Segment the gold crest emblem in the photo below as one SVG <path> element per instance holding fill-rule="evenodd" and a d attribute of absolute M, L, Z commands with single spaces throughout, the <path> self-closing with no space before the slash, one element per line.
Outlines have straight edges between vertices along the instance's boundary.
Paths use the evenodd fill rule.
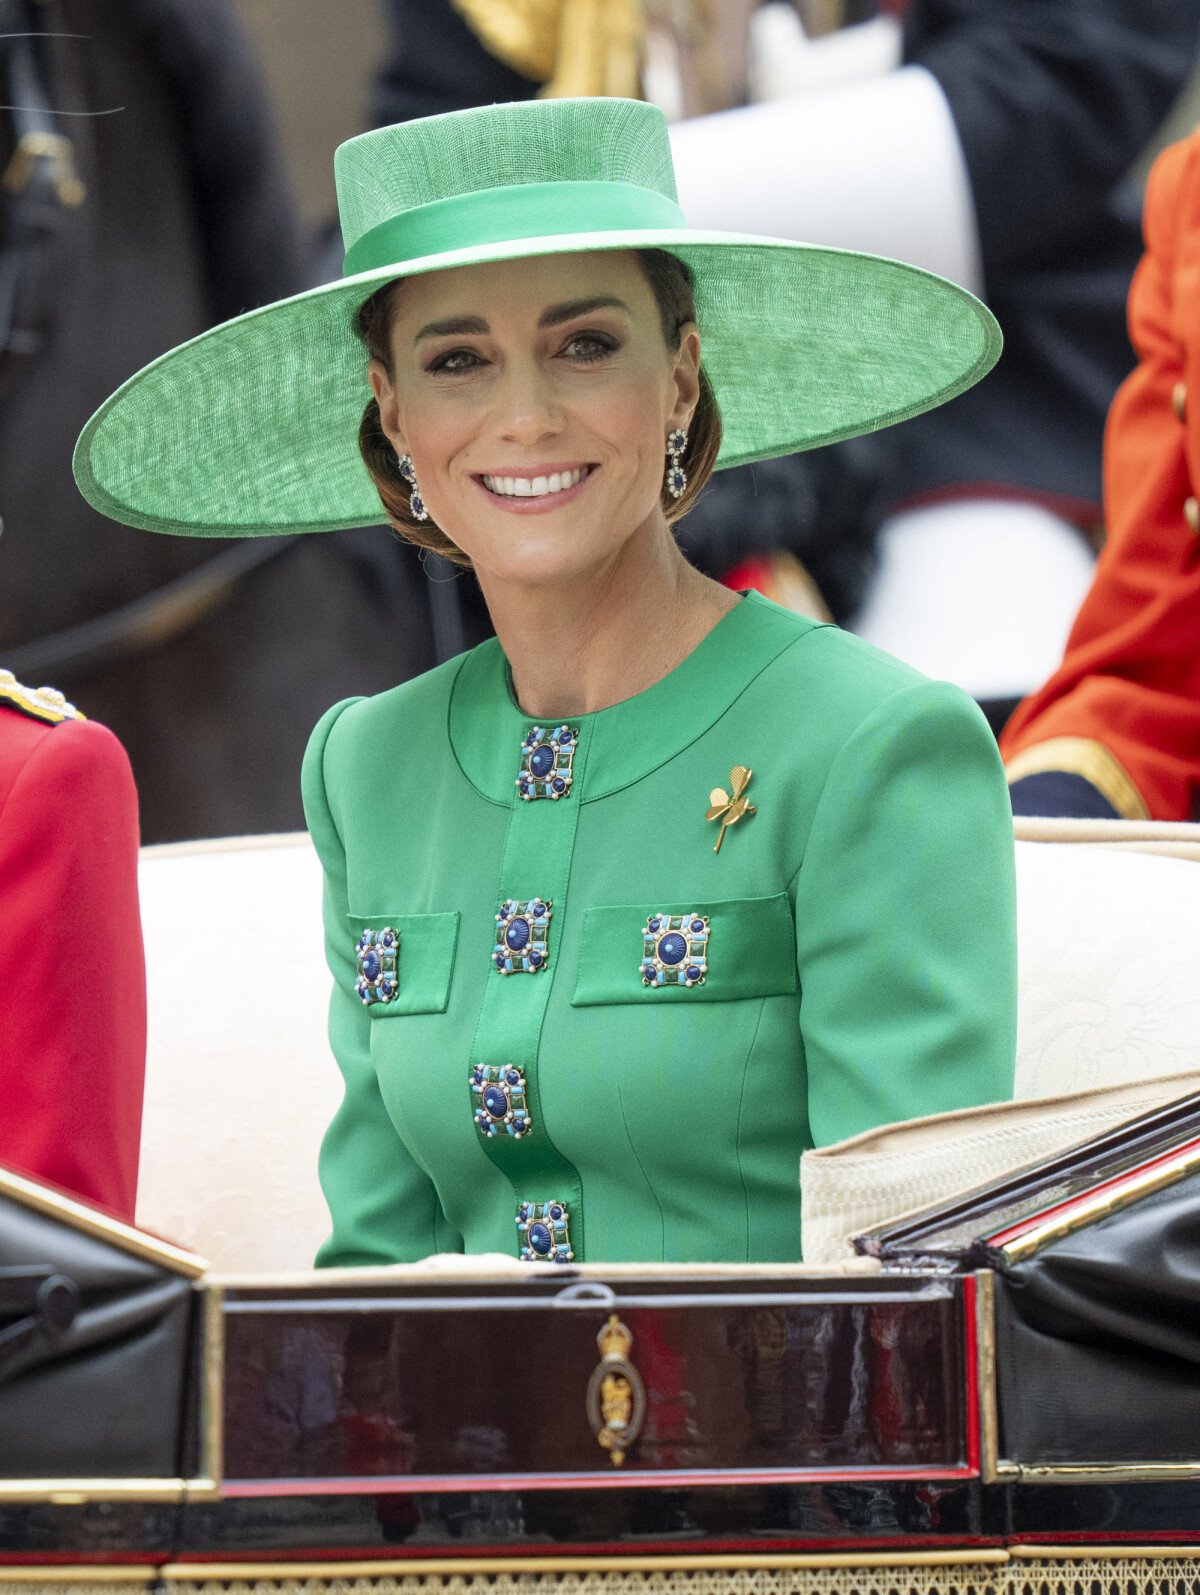
<path fill-rule="evenodd" d="M 596 1336 L 602 1359 L 591 1375 L 586 1395 L 588 1417 L 599 1444 L 607 1452 L 614 1467 L 622 1466 L 629 1449 L 637 1440 L 645 1420 L 646 1396 L 642 1378 L 629 1360 L 633 1338 L 627 1327 L 613 1313 Z"/>

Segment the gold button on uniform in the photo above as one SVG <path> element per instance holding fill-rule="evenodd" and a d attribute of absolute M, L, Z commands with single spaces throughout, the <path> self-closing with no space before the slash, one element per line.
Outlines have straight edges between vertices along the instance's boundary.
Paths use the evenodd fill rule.
<path fill-rule="evenodd" d="M 1200 534 L 1200 503 L 1195 496 L 1189 496 L 1186 500 L 1184 506 L 1184 514 L 1189 526 L 1194 533 Z"/>
<path fill-rule="evenodd" d="M 1187 409 L 1187 385 L 1183 381 L 1179 381 L 1174 384 L 1172 395 L 1172 407 L 1176 416 L 1181 422 L 1186 419 Z"/>

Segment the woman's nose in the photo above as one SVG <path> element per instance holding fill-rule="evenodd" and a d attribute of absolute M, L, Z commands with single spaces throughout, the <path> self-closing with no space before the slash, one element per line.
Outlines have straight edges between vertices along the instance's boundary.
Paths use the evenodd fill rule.
<path fill-rule="evenodd" d="M 552 383 L 538 365 L 531 364 L 506 371 L 498 398 L 498 417 L 504 438 L 514 442 L 529 444 L 561 431 L 563 423 L 562 409 Z"/>

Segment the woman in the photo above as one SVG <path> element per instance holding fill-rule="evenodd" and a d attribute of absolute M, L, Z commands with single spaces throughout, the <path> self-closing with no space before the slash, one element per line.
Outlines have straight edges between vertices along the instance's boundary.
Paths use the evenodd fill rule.
<path fill-rule="evenodd" d="M 848 436 L 929 407 L 983 374 L 999 347 L 989 314 L 961 290 L 890 261 L 686 230 L 674 201 L 664 122 L 648 105 L 599 99 L 490 107 L 377 131 L 343 145 L 336 162 L 347 253 L 345 282 L 235 321 L 147 368 L 89 422 L 76 455 L 82 489 L 110 515 L 163 530 L 207 534 L 328 527 L 367 519 L 364 488 L 378 493 L 394 526 L 475 566 L 498 638 L 380 697 L 336 704 L 314 731 L 303 774 L 309 824 L 325 869 L 328 954 L 335 981 L 329 1034 L 347 1086 L 320 1165 L 335 1224 L 322 1263 L 376 1264 L 447 1251 L 510 1251 L 525 1260 L 793 1260 L 800 1255 L 798 1164 L 803 1149 L 891 1120 L 1009 1095 L 1015 1028 L 1012 845 L 1004 780 L 995 746 L 972 703 L 839 632 L 710 584 L 684 563 L 669 532 L 712 468 Z M 351 454 L 353 417 L 369 476 Z"/>

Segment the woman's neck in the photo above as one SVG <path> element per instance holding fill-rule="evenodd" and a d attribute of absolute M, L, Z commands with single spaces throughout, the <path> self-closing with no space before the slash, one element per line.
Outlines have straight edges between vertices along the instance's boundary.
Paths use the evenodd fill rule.
<path fill-rule="evenodd" d="M 680 664 L 738 601 L 737 595 L 701 574 L 684 559 L 667 528 L 665 534 L 632 538 L 605 567 L 593 573 L 591 579 L 531 587 L 480 578 L 495 630 L 510 665 L 516 698 L 526 714 L 542 720 L 584 714 L 609 707 L 651 687 Z"/>

